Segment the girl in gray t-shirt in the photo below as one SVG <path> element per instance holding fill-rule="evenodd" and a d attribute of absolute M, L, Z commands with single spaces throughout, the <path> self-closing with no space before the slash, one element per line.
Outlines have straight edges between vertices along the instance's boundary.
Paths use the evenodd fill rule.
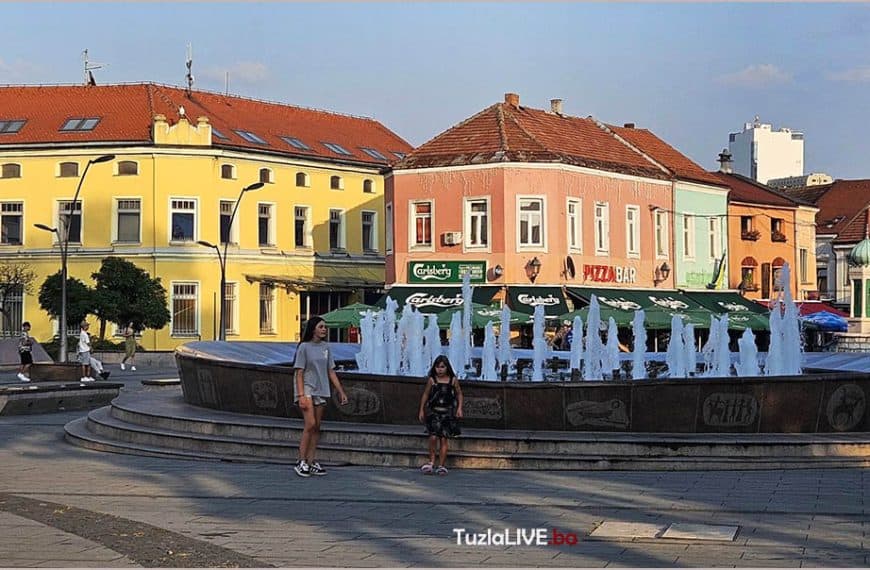
<path fill-rule="evenodd" d="M 321 317 L 313 317 L 307 322 L 301 341 L 297 347 L 294 364 L 294 398 L 303 415 L 304 427 L 299 446 L 299 462 L 293 469 L 300 477 L 308 477 L 312 475 L 326 475 L 326 471 L 315 459 L 316 449 L 320 432 L 320 427 L 327 399 L 330 395 L 330 382 L 337 392 L 340 405 L 345 405 L 348 399 L 334 370 L 334 363 L 329 346 L 325 340 L 328 332 L 327 326 Z"/>

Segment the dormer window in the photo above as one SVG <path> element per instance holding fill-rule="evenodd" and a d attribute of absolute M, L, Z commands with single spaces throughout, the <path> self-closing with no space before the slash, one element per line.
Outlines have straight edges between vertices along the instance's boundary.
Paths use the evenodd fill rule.
<path fill-rule="evenodd" d="M 216 137 L 225 140 L 229 140 L 227 136 L 225 135 L 220 131 L 213 127 L 212 128 L 212 134 Z"/>
<path fill-rule="evenodd" d="M 240 130 L 234 130 L 234 132 L 247 141 L 252 143 L 264 145 L 269 145 L 266 141 L 254 133 L 248 131 Z"/>
<path fill-rule="evenodd" d="M 342 146 L 335 143 L 327 142 L 321 142 L 325 147 L 337 154 L 348 156 L 353 156 L 351 152 L 350 152 Z"/>
<path fill-rule="evenodd" d="M 91 131 L 96 127 L 100 120 L 99 118 L 70 118 L 60 128 L 61 132 Z"/>
<path fill-rule="evenodd" d="M 388 159 L 382 153 L 375 149 L 366 147 L 360 147 L 364 152 L 373 158 L 378 160 L 387 161 Z"/>
<path fill-rule="evenodd" d="M 14 134 L 19 132 L 26 122 L 26 120 L 0 120 L 0 134 Z"/>
<path fill-rule="evenodd" d="M 392 151 L 392 152 L 395 156 L 401 160 L 402 159 L 406 156 L 406 153 L 401 152 L 397 151 Z"/>
<path fill-rule="evenodd" d="M 301 140 L 295 137 L 286 136 L 282 136 L 278 138 L 280 138 L 287 143 L 292 146 L 300 150 L 306 150 L 310 151 L 312 149 L 308 145 Z"/>

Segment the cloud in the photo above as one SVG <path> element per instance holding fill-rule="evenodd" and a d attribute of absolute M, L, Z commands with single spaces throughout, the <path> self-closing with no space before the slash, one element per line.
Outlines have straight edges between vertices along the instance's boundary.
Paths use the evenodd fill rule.
<path fill-rule="evenodd" d="M 254 83 L 261 83 L 269 79 L 269 70 L 265 64 L 257 62 L 240 62 L 224 68 L 213 66 L 205 69 L 200 73 L 204 78 L 222 82 L 226 80 L 226 74 L 229 73 L 230 84 L 237 83 L 249 84 Z"/>
<path fill-rule="evenodd" d="M 20 60 L 12 62 L 8 62 L 0 57 L 0 83 L 14 83 L 17 81 L 24 81 L 32 77 L 41 71 L 39 66 L 33 63 Z"/>
<path fill-rule="evenodd" d="M 717 78 L 717 82 L 727 85 L 734 86 L 759 88 L 791 82 L 792 78 L 791 74 L 780 69 L 776 66 L 772 64 L 753 64 L 740 71 L 734 73 L 722 75 Z"/>
<path fill-rule="evenodd" d="M 827 79 L 833 81 L 856 82 L 870 82 L 870 66 L 863 67 L 858 67 L 838 72 L 832 72 L 827 74 Z"/>

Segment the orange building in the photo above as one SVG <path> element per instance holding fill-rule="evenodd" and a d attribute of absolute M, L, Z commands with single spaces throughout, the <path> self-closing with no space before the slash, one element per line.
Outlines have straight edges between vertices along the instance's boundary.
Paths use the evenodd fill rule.
<path fill-rule="evenodd" d="M 797 300 L 808 300 L 816 295 L 815 217 L 818 208 L 738 174 L 720 171 L 713 174 L 730 187 L 728 213 L 732 228 L 729 237 L 731 288 L 740 290 L 747 298 L 761 300 L 775 298 L 782 286 L 780 279 L 783 265 L 787 262 L 791 270 L 791 288 Z"/>

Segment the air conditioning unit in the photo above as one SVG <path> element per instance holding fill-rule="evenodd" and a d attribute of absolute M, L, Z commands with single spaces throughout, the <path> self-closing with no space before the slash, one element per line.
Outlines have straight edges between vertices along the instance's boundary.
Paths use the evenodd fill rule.
<path fill-rule="evenodd" d="M 442 240 L 444 245 L 457 245 L 461 244 L 462 236 L 462 232 L 456 231 L 451 232 L 446 232 L 442 233 Z"/>

